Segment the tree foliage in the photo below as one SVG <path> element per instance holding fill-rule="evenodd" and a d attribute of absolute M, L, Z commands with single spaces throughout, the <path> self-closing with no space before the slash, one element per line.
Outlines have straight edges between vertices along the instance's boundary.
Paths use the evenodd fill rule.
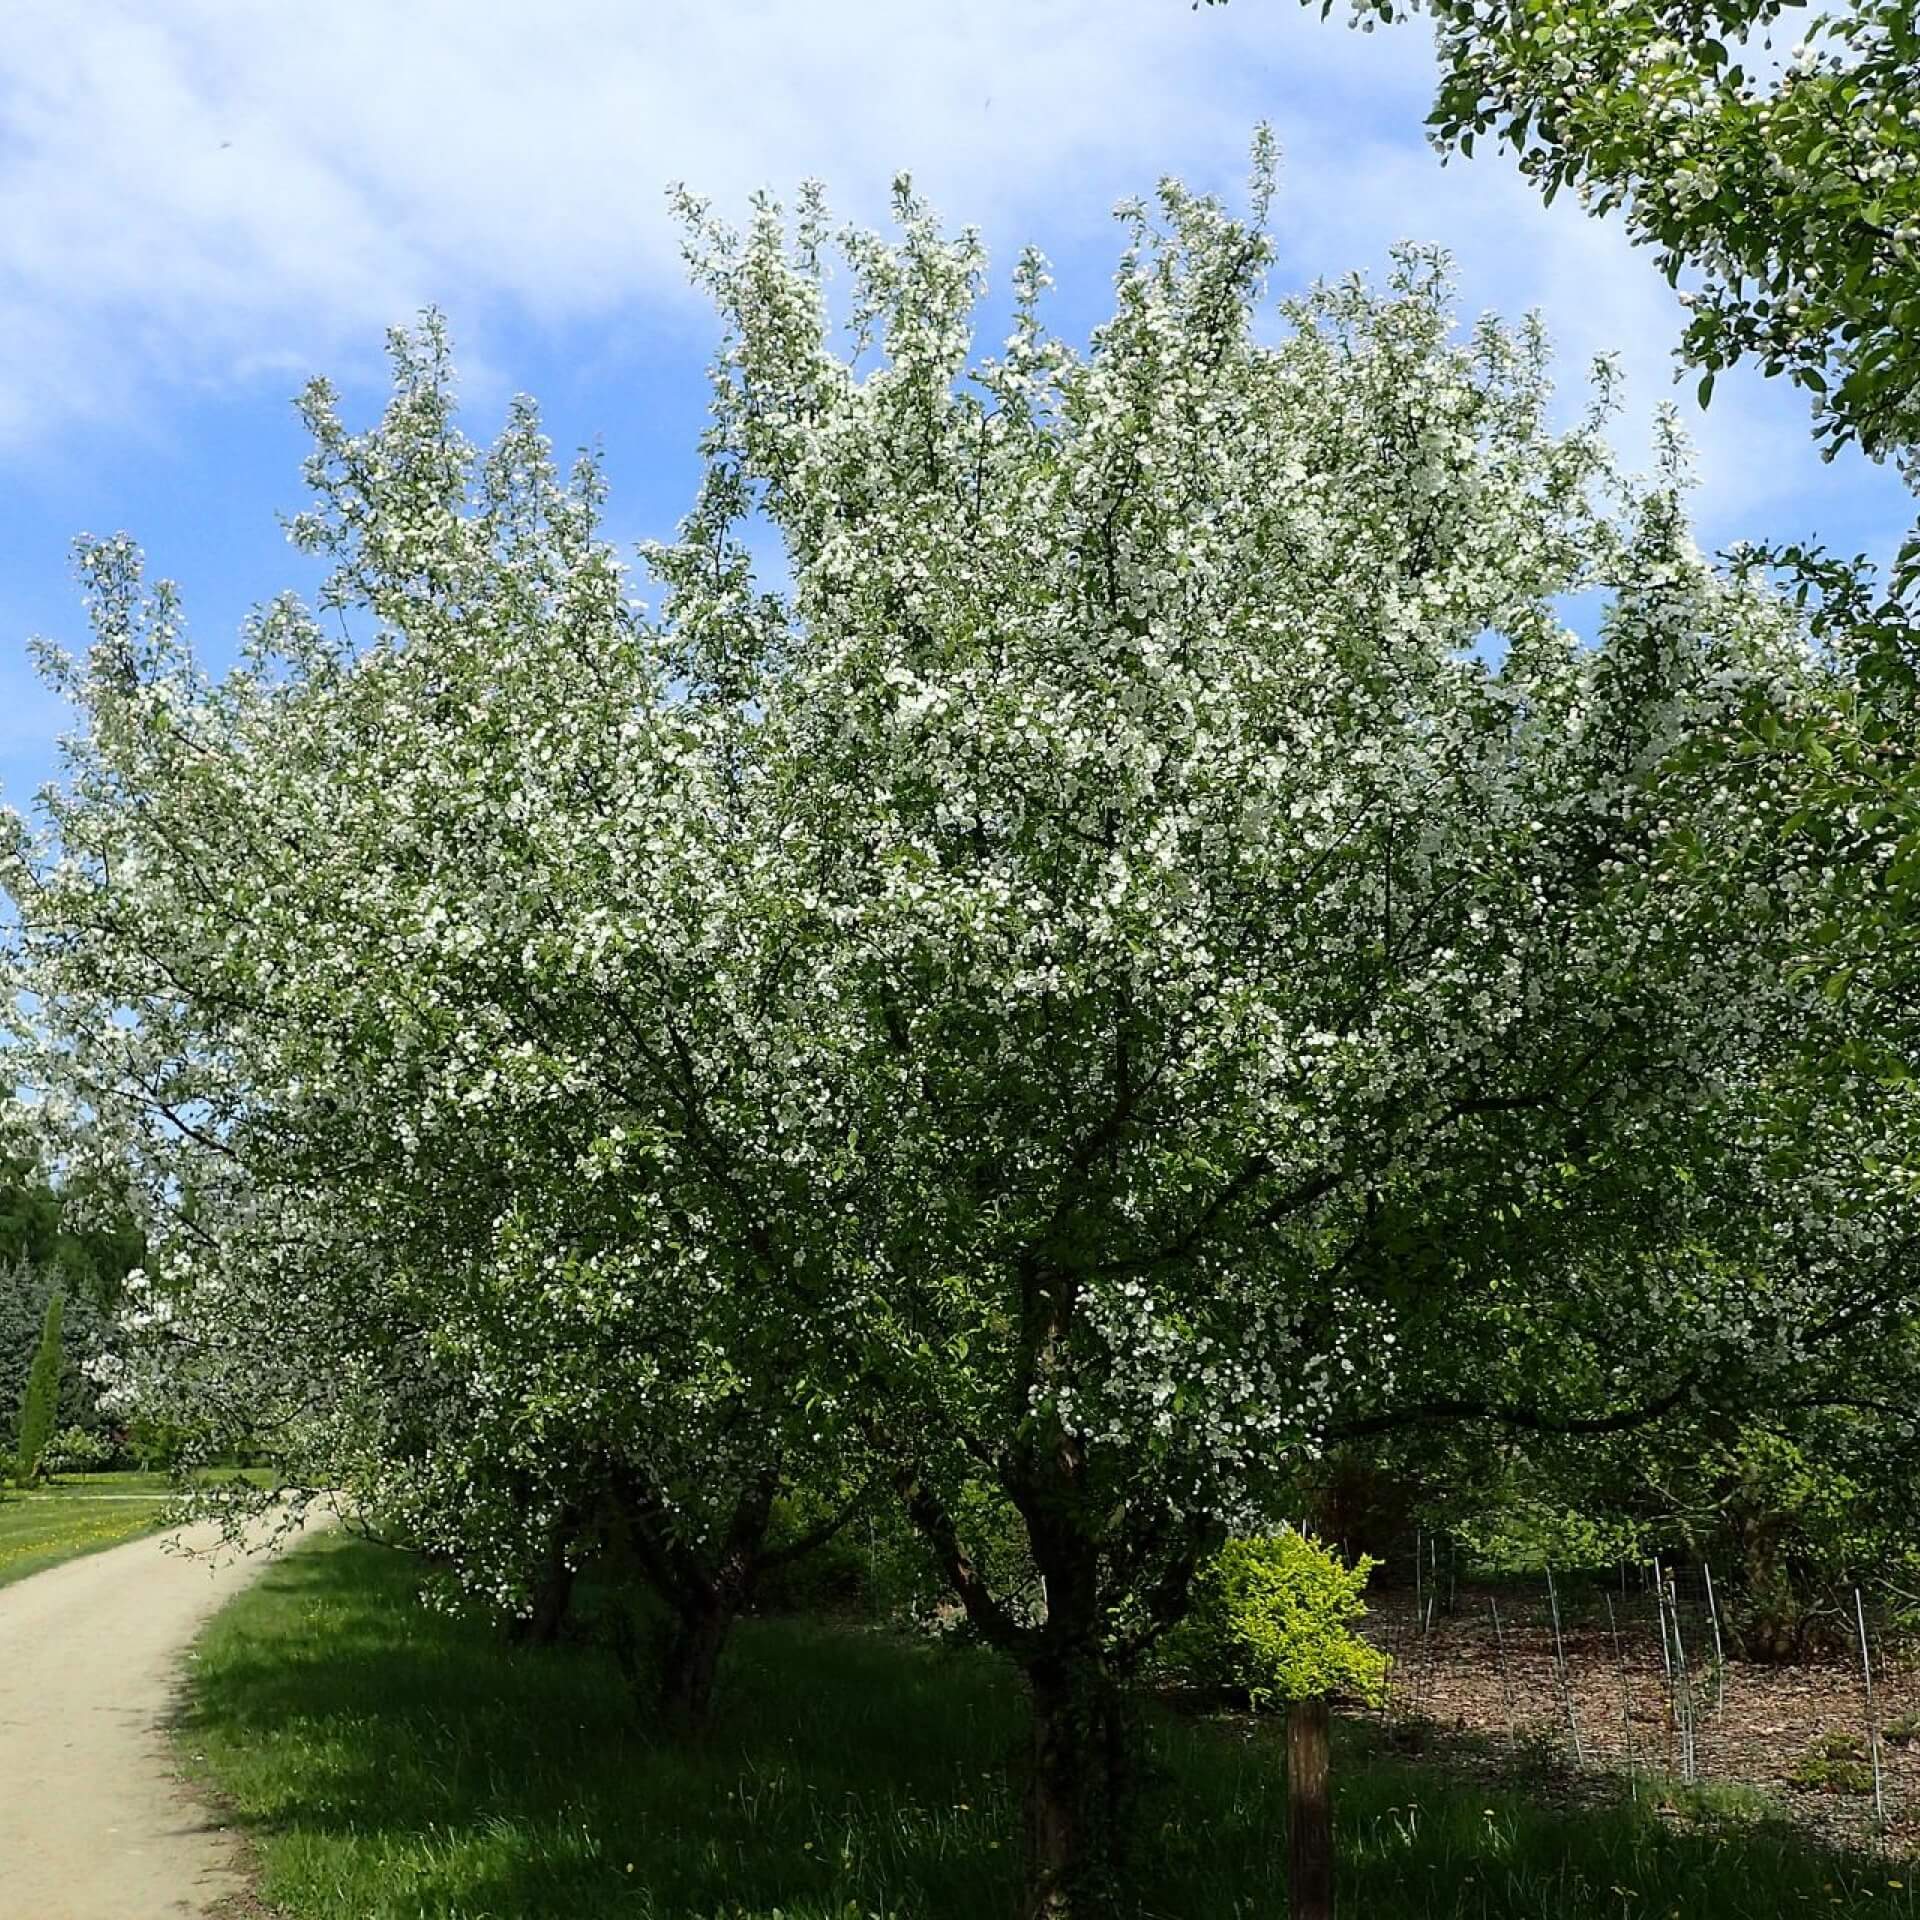
<path fill-rule="evenodd" d="M 1920 406 L 1920 23 L 1907 0 L 1857 0 L 1826 10 L 1759 0 L 1356 0 L 1350 10 L 1364 28 L 1427 12 L 1434 21 L 1441 78 L 1428 129 L 1438 146 L 1472 155 L 1477 140 L 1498 139 L 1548 201 L 1567 188 L 1597 213 L 1617 209 L 1690 309 L 1680 348 L 1706 404 L 1718 372 L 1745 359 L 1809 392 L 1817 439 L 1829 456 L 1851 441 L 1916 483 Z M 1910 534 L 1889 573 L 1797 541 L 1752 556 L 1779 562 L 1810 613 L 1814 632 L 1849 668 L 1833 698 L 1794 725 L 1773 720 L 1741 753 L 1793 761 L 1804 805 L 1782 810 L 1781 829 L 1818 849 L 1834 906 L 1802 962 L 1857 1004 L 1856 1036 L 1886 1022 L 1888 1070 L 1899 1075 L 1915 1054 L 1911 1019 L 1920 865 L 1920 772 L 1912 750 L 1920 704 L 1920 534 Z"/>
<path fill-rule="evenodd" d="M 260 610 L 241 669 L 211 681 L 125 538 L 82 550 L 95 644 L 50 669 L 81 710 L 66 777 L 6 849 L 21 1070 L 143 1194 L 155 1245 L 121 1390 L 207 1433 L 271 1424 L 322 1473 L 406 1511 L 476 1586 L 514 1604 L 586 1485 L 606 1484 L 709 1584 L 784 1481 L 892 1485 L 979 1633 L 1022 1666 L 1035 1700 L 1031 1910 L 1099 1912 L 1111 1897 L 1128 1771 L 1118 1689 L 1186 1612 L 1195 1571 L 1229 1531 L 1260 1530 L 1291 1467 L 1334 1440 L 1466 1419 L 1603 1434 L 1713 1395 L 1768 1390 L 1825 1339 L 1867 1336 L 1889 1316 L 1904 1194 L 1859 1162 L 1907 1163 L 1913 1096 L 1824 1063 L 1847 1010 L 1800 972 L 1814 868 L 1777 826 L 1799 797 L 1793 762 L 1736 749 L 1803 718 L 1835 674 L 1764 579 L 1711 568 L 1687 536 L 1678 445 L 1653 486 L 1626 484 L 1606 452 L 1607 382 L 1573 432 L 1553 432 L 1541 330 L 1453 332 L 1443 262 L 1409 249 L 1379 292 L 1353 280 L 1284 303 L 1277 338 L 1257 325 L 1266 234 L 1172 184 L 1125 214 L 1113 316 L 1081 351 L 1047 332 L 1042 261 L 1022 257 L 1004 350 L 972 352 L 984 258 L 901 188 L 898 240 L 830 233 L 817 195 L 732 231 L 687 199 L 688 258 L 724 321 L 700 495 L 677 540 L 647 552 L 664 604 L 645 618 L 600 531 L 597 469 L 557 476 L 529 402 L 485 454 L 461 435 L 439 326 L 395 339 L 395 397 L 377 426 L 351 433 L 325 386 L 308 394 L 315 503 L 292 530 L 334 567 L 318 614 L 284 597 Z M 1611 593 L 1598 647 L 1565 630 L 1560 595 Z M 827 297 L 830 257 L 850 280 L 845 333 Z M 771 583 L 752 557 L 766 528 L 782 549 Z"/>
<path fill-rule="evenodd" d="M 0 1266 L 26 1266 L 48 1274 L 69 1295 L 69 1317 L 82 1298 L 101 1315 L 110 1316 L 118 1307 L 122 1282 L 143 1257 L 143 1243 L 123 1201 L 106 1181 L 82 1171 L 54 1186 L 30 1152 L 0 1153 Z"/>
<path fill-rule="evenodd" d="M 74 1290 L 70 1270 L 17 1259 L 0 1267 L 0 1407 L 18 1407 L 38 1352 L 49 1305 L 56 1294 L 63 1297 L 62 1362 L 59 1375 L 58 1424 L 96 1428 L 103 1424 L 97 1389 L 88 1368 L 111 1347 L 111 1324 L 86 1291 Z"/>
<path fill-rule="evenodd" d="M 1498 138 L 1548 201 L 1569 188 L 1598 213 L 1617 208 L 1671 282 L 1689 279 L 1683 353 L 1708 397 L 1717 372 L 1745 358 L 1792 379 L 1813 397 L 1816 434 L 1829 454 L 1851 441 L 1909 472 L 1920 433 L 1920 22 L 1906 0 L 1866 0 L 1815 15 L 1774 0 L 1440 0 L 1411 9 L 1400 0 L 1357 0 L 1353 11 L 1368 24 L 1426 10 L 1435 20 L 1442 77 L 1429 125 L 1436 142 L 1471 155 L 1476 139 Z"/>

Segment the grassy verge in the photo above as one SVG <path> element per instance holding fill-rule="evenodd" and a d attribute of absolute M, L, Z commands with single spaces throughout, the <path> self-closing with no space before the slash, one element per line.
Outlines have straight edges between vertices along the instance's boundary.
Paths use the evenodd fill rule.
<path fill-rule="evenodd" d="M 414 1603 L 415 1570 L 394 1555 L 336 1536 L 274 1566 L 211 1625 L 198 1650 L 182 1747 L 257 1842 L 266 1896 L 296 1920 L 775 1920 L 987 1920 L 1014 1910 L 1022 1717 L 1017 1690 L 991 1658 L 829 1625 L 769 1620 L 743 1628 L 727 1674 L 719 1727 L 697 1753 L 673 1752 L 636 1723 L 612 1664 L 590 1650 L 510 1652 L 484 1624 L 426 1613 Z M 1685 1831 L 1626 1805 L 1565 1812 L 1380 1755 L 1349 1729 L 1337 1759 L 1345 1911 L 1392 1920 L 1760 1920 L 1800 1914 L 1914 1915 L 1901 1868 L 1827 1855 L 1763 1821 Z M 1154 1718 L 1149 1793 L 1140 1826 L 1146 1913 L 1157 1916 L 1270 1916 L 1284 1911 L 1280 1745 L 1269 1730 Z"/>
<path fill-rule="evenodd" d="M 175 1490 L 167 1474 L 134 1470 L 114 1470 L 51 1476 L 38 1487 L 28 1490 L 23 1497 L 99 1498 L 166 1498 Z"/>
<path fill-rule="evenodd" d="M 112 1471 L 55 1477 L 43 1485 L 26 1491 L 0 1490 L 0 1586 L 86 1554 L 116 1546 L 162 1526 L 178 1488 L 166 1473 Z M 204 1478 L 229 1478 L 237 1469 L 211 1469 Z M 240 1476 L 266 1485 L 267 1475 L 247 1469 Z"/>
<path fill-rule="evenodd" d="M 81 1555 L 110 1547 L 147 1532 L 159 1524 L 166 1508 L 164 1481 L 157 1478 L 153 1489 L 92 1484 L 57 1484 L 46 1490 L 0 1498 L 0 1586 Z M 102 1498 L 112 1492 L 124 1497 Z"/>

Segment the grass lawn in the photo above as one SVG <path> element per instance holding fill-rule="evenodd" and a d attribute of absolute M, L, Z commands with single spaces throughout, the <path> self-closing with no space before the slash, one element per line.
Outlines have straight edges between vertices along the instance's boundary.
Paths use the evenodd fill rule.
<path fill-rule="evenodd" d="M 121 1497 L 167 1498 L 174 1492 L 173 1483 L 165 1473 L 134 1470 L 113 1470 L 51 1476 L 27 1497 Z"/>
<path fill-rule="evenodd" d="M 0 1586 L 81 1555 L 107 1548 L 154 1530 L 162 1524 L 177 1488 L 163 1472 L 111 1471 L 56 1477 L 43 1486 L 23 1492 L 0 1488 Z M 230 1478 L 238 1469 L 209 1469 L 207 1478 Z M 246 1469 L 242 1476 L 263 1485 L 266 1475 Z"/>
<path fill-rule="evenodd" d="M 166 1478 L 157 1475 L 105 1474 L 56 1482 L 46 1489 L 0 1496 L 0 1586 L 71 1558 L 117 1544 L 154 1529 L 168 1507 Z"/>
<path fill-rule="evenodd" d="M 697 1753 L 675 1753 L 635 1722 L 614 1666 L 593 1650 L 509 1651 L 485 1624 L 426 1612 L 413 1600 L 417 1570 L 397 1554 L 333 1536 L 272 1567 L 216 1619 L 198 1646 L 182 1748 L 257 1842 L 267 1898 L 295 1920 L 600 1920 L 909 1920 L 989 1920 L 1012 1911 L 1019 1827 L 1016 1776 L 1023 1726 L 1017 1689 L 992 1657 L 831 1625 L 779 1620 L 748 1623 L 731 1654 L 719 1727 Z M 1765 1821 L 1683 1832 L 1625 1804 L 1569 1814 L 1371 1752 L 1364 1733 L 1346 1731 L 1337 1757 L 1345 1912 L 1388 1920 L 1766 1920 L 1798 1914 L 1914 1915 L 1903 1867 L 1826 1855 Z M 1272 1730 L 1154 1717 L 1151 1791 L 1140 1824 L 1148 1914 L 1269 1920 L 1284 1912 L 1280 1745 Z"/>

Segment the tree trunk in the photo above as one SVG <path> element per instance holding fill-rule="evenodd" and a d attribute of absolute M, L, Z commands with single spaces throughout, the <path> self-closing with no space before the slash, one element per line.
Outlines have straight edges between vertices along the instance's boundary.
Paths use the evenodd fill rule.
<path fill-rule="evenodd" d="M 1105 1920 L 1118 1912 L 1120 1865 L 1131 1754 L 1122 1695 L 1096 1652 L 1045 1655 L 1028 1670 L 1034 1716 L 1032 1762 L 1027 1805 L 1027 1881 L 1023 1907 L 1024 1920 Z"/>
<path fill-rule="evenodd" d="M 672 1734 L 681 1739 L 697 1738 L 708 1726 L 721 1656 L 738 1608 L 725 1593 L 709 1593 L 690 1598 L 678 1608 L 662 1649 L 658 1699 L 662 1722 Z"/>
<path fill-rule="evenodd" d="M 1330 1787 L 1330 1722 L 1327 1698 L 1319 1696 L 1290 1702 L 1287 1717 L 1288 1882 L 1290 1920 L 1332 1920 L 1334 1859 Z"/>
<path fill-rule="evenodd" d="M 518 1645 L 545 1646 L 557 1643 L 569 1613 L 578 1571 L 567 1558 L 574 1531 L 570 1520 L 555 1531 L 544 1565 L 534 1583 L 529 1614 L 512 1622 L 509 1636 Z"/>
<path fill-rule="evenodd" d="M 657 1703 L 664 1728 L 680 1739 L 698 1736 L 708 1724 L 722 1650 L 735 1620 L 750 1605 L 779 1485 L 778 1469 L 769 1465 L 741 1487 L 718 1555 L 709 1558 L 677 1536 L 668 1504 L 659 1489 L 627 1469 L 615 1474 L 613 1489 L 623 1533 L 647 1579 L 670 1610 L 670 1619 L 657 1645 Z M 630 1643 L 622 1664 L 638 1686 L 637 1671 Z"/>

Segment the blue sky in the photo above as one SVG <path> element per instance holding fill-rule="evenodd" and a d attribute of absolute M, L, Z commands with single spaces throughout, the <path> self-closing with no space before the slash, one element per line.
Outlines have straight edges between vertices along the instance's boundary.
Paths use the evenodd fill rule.
<path fill-rule="evenodd" d="M 223 661 L 246 606 L 306 577 L 275 518 L 302 505 L 292 394 L 310 373 L 331 374 L 358 418 L 379 404 L 382 330 L 432 303 L 447 312 L 458 343 L 472 431 L 484 438 L 512 391 L 536 394 L 559 446 L 603 445 L 619 538 L 668 532 L 687 499 L 714 324 L 682 276 L 664 189 L 678 179 L 733 209 L 755 188 L 820 177 L 846 217 L 880 221 L 891 175 L 907 168 L 946 216 L 982 226 L 999 264 L 1030 239 L 1054 257 L 1060 329 L 1079 333 L 1101 313 L 1116 242 L 1108 209 L 1165 174 L 1237 192 L 1254 121 L 1270 120 L 1285 150 L 1278 285 L 1380 266 L 1397 238 L 1439 242 L 1456 253 L 1463 314 L 1541 308 L 1561 346 L 1569 403 L 1594 352 L 1618 349 L 1630 376 L 1622 449 L 1637 460 L 1655 402 L 1676 395 L 1699 447 L 1703 538 L 1819 536 L 1844 549 L 1887 550 L 1911 504 L 1891 476 L 1852 458 L 1827 467 L 1811 452 L 1802 400 L 1753 376 L 1724 376 L 1705 417 L 1671 375 L 1681 309 L 1645 257 L 1569 200 L 1542 210 L 1503 155 L 1441 165 L 1420 132 L 1434 69 L 1425 25 L 1364 35 L 1283 0 L 1193 10 L 1186 0 L 706 0 L 410 1 L 88 1 L 11 0 L 0 56 L 0 752 L 0 791 L 17 803 L 51 771 L 62 714 L 27 665 L 27 637 L 83 638 L 67 555 L 74 535 L 128 530 L 183 589 L 198 645 Z"/>

